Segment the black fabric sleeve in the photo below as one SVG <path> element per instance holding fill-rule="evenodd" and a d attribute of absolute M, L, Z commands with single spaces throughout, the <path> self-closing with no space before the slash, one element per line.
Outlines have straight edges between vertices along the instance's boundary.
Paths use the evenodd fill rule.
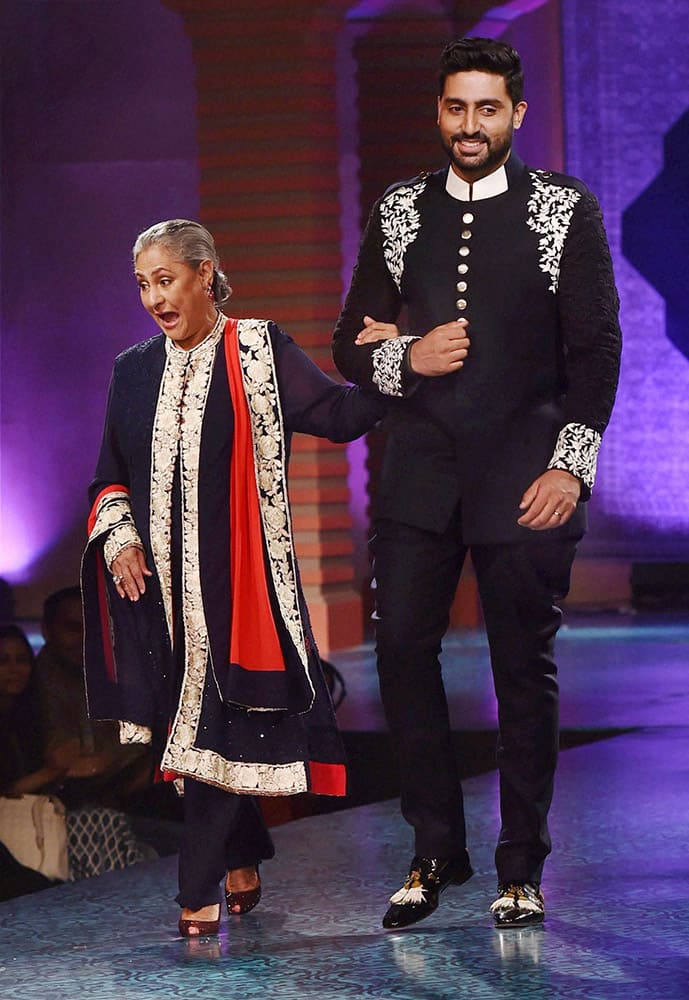
<path fill-rule="evenodd" d="M 618 318 L 619 301 L 616 289 L 610 252 L 597 199 L 586 191 L 575 208 L 563 250 L 558 290 L 560 318 L 566 357 L 567 390 L 565 408 L 565 424 L 584 425 L 601 435 L 609 421 L 615 398 L 620 366 L 621 334 Z"/>
<path fill-rule="evenodd" d="M 339 384 L 328 377 L 298 346 L 287 334 L 271 322 L 270 329 L 276 361 L 278 382 L 285 424 L 288 430 L 327 438 L 334 442 L 350 441 L 362 435 L 384 416 L 386 405 L 384 398 L 376 392 Z"/>
<path fill-rule="evenodd" d="M 384 257 L 380 216 L 380 201 L 371 212 L 360 247 L 349 290 L 333 334 L 333 357 L 338 370 L 350 381 L 360 385 L 381 388 L 374 366 L 374 356 L 382 361 L 381 351 L 391 353 L 390 362 L 399 367 L 403 379 L 409 368 L 403 363 L 408 344 L 394 346 L 394 341 L 360 345 L 355 345 L 355 338 L 364 325 L 363 319 L 366 314 L 380 322 L 395 323 L 401 310 L 402 297 L 388 268 Z M 404 394 L 403 390 L 396 394 Z"/>
<path fill-rule="evenodd" d="M 88 488 L 89 505 L 92 506 L 95 499 L 103 488 L 113 484 L 121 484 L 129 488 L 129 475 L 128 468 L 118 445 L 116 431 L 116 371 L 114 371 L 109 385 L 103 434 L 94 477 Z"/>

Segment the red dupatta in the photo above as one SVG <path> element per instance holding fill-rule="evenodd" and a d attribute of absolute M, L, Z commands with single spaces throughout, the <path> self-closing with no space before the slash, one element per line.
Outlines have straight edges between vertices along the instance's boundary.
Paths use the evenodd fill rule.
<path fill-rule="evenodd" d="M 234 432 L 230 479 L 230 527 L 231 549 L 230 555 L 232 608 L 230 650 L 230 662 L 250 671 L 285 671 L 284 657 L 276 627 L 266 577 L 262 525 L 256 481 L 251 422 L 240 366 L 236 319 L 228 319 L 225 329 L 224 344 L 229 386 L 234 412 Z"/>

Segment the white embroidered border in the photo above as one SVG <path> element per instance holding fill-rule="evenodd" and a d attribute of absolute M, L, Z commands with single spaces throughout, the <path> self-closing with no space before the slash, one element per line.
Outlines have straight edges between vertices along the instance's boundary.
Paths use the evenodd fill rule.
<path fill-rule="evenodd" d="M 89 543 L 105 532 L 111 532 L 115 527 L 128 525 L 138 538 L 132 515 L 129 494 L 124 491 L 110 491 L 102 496 L 97 506 L 94 526 L 89 536 Z"/>
<path fill-rule="evenodd" d="M 143 550 L 143 546 L 139 535 L 133 522 L 115 526 L 110 532 L 104 544 L 103 548 L 105 564 L 110 569 L 115 558 L 125 549 L 133 546 Z"/>
<path fill-rule="evenodd" d="M 401 336 L 396 338 L 383 341 L 372 353 L 373 374 L 372 380 L 382 394 L 399 397 L 404 395 L 402 388 L 402 366 L 407 346 L 411 342 L 421 338 L 410 336 Z"/>
<path fill-rule="evenodd" d="M 212 751 L 190 747 L 175 757 L 174 770 L 180 774 L 199 778 L 217 786 L 228 789 L 237 794 L 258 794 L 266 796 L 279 796 L 297 794 L 308 790 L 307 769 L 305 763 L 300 761 L 283 764 L 273 764 L 233 761 L 228 761 Z"/>
<path fill-rule="evenodd" d="M 224 762 L 218 754 L 206 750 L 205 767 L 187 768 L 183 763 L 186 758 L 196 759 L 200 752 L 193 747 L 198 731 L 208 658 L 208 636 L 202 600 L 199 563 L 198 515 L 198 481 L 202 424 L 218 345 L 227 318 L 220 313 L 213 330 L 203 342 L 189 352 L 182 351 L 166 340 L 167 360 L 163 374 L 154 423 L 152 443 L 150 514 L 151 545 L 160 583 L 171 642 L 173 637 L 171 559 L 171 514 L 170 505 L 176 460 L 179 451 L 182 512 L 182 609 L 185 638 L 185 665 L 178 705 L 160 767 L 215 779 Z"/>
<path fill-rule="evenodd" d="M 181 442 L 184 608 L 186 661 L 178 709 L 161 763 L 162 769 L 197 778 L 242 794 L 282 795 L 299 793 L 308 790 L 307 770 L 304 761 L 276 764 L 229 761 L 214 751 L 195 747 L 208 659 L 208 639 L 200 591 L 197 520 L 198 508 L 197 488 L 201 430 L 217 343 L 226 319 L 221 315 L 211 337 L 185 358 L 177 358 L 177 351 L 168 346 L 168 361 L 161 383 L 152 443 L 151 508 L 151 541 L 170 630 L 172 625 L 172 598 L 170 567 L 170 537 L 171 521 L 169 503 L 177 451 Z M 271 397 L 260 377 L 270 375 L 267 387 L 277 385 L 267 324 L 256 321 L 240 321 L 240 326 L 247 322 L 254 335 L 262 326 L 267 357 L 249 352 L 243 372 L 252 418 L 257 479 L 266 536 L 272 520 L 280 527 L 279 503 L 263 497 L 261 486 L 272 475 L 270 434 L 255 433 L 261 407 Z M 285 519 L 283 526 L 291 550 L 278 562 L 291 584 L 299 624 L 304 665 L 306 670 L 306 652 L 298 606 L 289 510 L 286 503 L 286 471 L 283 454 L 281 481 L 270 486 L 283 496 Z M 279 401 L 276 397 L 274 412 L 264 415 L 269 427 L 271 419 L 282 435 Z M 286 596 L 279 582 L 284 578 L 273 572 L 281 609 Z M 184 409 L 184 425 L 178 426 L 183 395 L 189 405 Z M 258 455 L 266 452 L 267 456 L 261 476 Z M 271 562 L 281 554 L 268 545 Z M 254 390 L 250 397 L 246 379 Z"/>
<path fill-rule="evenodd" d="M 416 200 L 426 186 L 426 182 L 422 181 L 413 186 L 402 186 L 397 188 L 384 198 L 380 206 L 381 227 L 383 235 L 383 252 L 389 271 L 399 290 L 404 269 L 404 255 L 409 245 L 415 240 L 420 228 L 420 215 L 415 206 Z"/>
<path fill-rule="evenodd" d="M 121 744 L 151 744 L 152 740 L 152 730 L 148 727 L 129 721 L 119 720 L 119 738 Z"/>
<path fill-rule="evenodd" d="M 561 256 L 575 204 L 581 199 L 581 194 L 576 189 L 548 183 L 543 178 L 542 171 L 530 171 L 534 189 L 527 206 L 527 226 L 539 235 L 540 269 L 552 278 L 548 289 L 555 294 L 558 286 Z"/>
<path fill-rule="evenodd" d="M 567 471 L 581 479 L 589 489 L 592 489 L 595 479 L 597 460 L 602 435 L 586 425 L 575 423 L 569 423 L 561 430 L 551 459 L 548 465 L 548 469 L 559 468 Z"/>
<path fill-rule="evenodd" d="M 299 655 L 314 699 L 315 693 L 309 673 L 303 623 L 298 603 L 297 574 L 288 497 L 287 472 L 284 444 L 285 438 L 278 389 L 277 376 L 267 320 L 243 319 L 238 321 L 237 331 L 243 383 L 250 413 L 256 480 L 264 534 L 273 583 L 281 615 Z"/>

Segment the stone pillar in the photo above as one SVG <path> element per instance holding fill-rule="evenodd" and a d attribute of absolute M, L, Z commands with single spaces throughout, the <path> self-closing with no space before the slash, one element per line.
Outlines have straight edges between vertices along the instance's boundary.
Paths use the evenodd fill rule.
<path fill-rule="evenodd" d="M 182 13 L 192 42 L 196 67 L 201 218 L 215 236 L 222 261 L 235 291 L 229 307 L 233 315 L 270 318 L 287 331 L 325 370 L 331 372 L 330 339 L 341 301 L 337 106 L 336 101 L 336 47 L 339 16 L 317 15 L 322 4 L 305 0 L 254 3 L 244 0 L 198 4 L 189 0 L 170 0 L 170 6 Z M 290 489 L 297 553 L 315 634 L 322 651 L 362 642 L 361 600 L 355 589 L 347 480 L 348 467 L 344 447 L 297 434 L 293 443 Z"/>

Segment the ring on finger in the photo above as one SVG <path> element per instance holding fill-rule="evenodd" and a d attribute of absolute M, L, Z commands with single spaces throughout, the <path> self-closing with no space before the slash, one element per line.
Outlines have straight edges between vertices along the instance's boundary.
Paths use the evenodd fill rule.
<path fill-rule="evenodd" d="M 560 518 L 562 515 L 562 513 L 560 511 L 556 510 L 553 512 L 553 516 Z"/>
<path fill-rule="evenodd" d="M 123 579 L 124 579 L 122 575 L 114 575 L 113 577 L 113 581 L 116 586 L 118 586 L 122 583 Z"/>

